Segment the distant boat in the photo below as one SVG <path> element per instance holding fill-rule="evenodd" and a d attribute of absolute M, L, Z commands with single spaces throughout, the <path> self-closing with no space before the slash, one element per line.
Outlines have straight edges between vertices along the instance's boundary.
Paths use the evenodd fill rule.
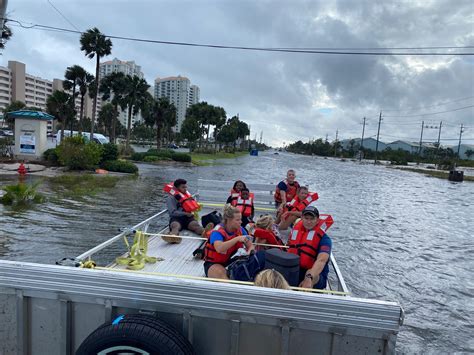
<path fill-rule="evenodd" d="M 274 155 L 279 155 L 279 153 L 278 152 L 274 152 Z"/>

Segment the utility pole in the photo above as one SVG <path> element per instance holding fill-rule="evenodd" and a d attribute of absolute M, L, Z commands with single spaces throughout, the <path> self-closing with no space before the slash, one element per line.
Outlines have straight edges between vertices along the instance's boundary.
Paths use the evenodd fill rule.
<path fill-rule="evenodd" d="M 263 135 L 263 131 L 262 129 L 260 136 L 260 144 L 262 144 Z"/>
<path fill-rule="evenodd" d="M 378 126 L 378 128 L 376 144 L 375 156 L 374 165 L 377 163 L 377 157 L 378 147 L 379 139 L 380 127 L 382 119 L 382 111 L 380 111 Z"/>
<path fill-rule="evenodd" d="M 461 124 L 459 139 L 458 147 L 457 151 L 458 159 L 460 159 L 459 152 L 460 154 L 460 148 L 462 135 L 464 128 L 463 129 L 463 124 Z"/>
<path fill-rule="evenodd" d="M 336 138 L 334 144 L 334 155 L 335 157 L 337 153 L 337 149 L 338 133 L 338 128 L 336 131 Z"/>
<path fill-rule="evenodd" d="M 362 157 L 363 147 L 364 137 L 366 121 L 366 117 L 364 117 L 363 120 L 363 129 L 362 134 L 361 143 L 359 151 L 359 161 L 361 161 Z"/>
<path fill-rule="evenodd" d="M 437 148 L 439 151 L 440 143 L 440 138 L 442 125 L 442 121 L 440 121 L 439 128 L 438 136 L 437 145 L 438 145 Z"/>
<path fill-rule="evenodd" d="M 8 1 L 6 0 L 0 0 L 0 19 L 1 17 L 0 24 L 0 28 L 2 31 L 5 23 L 5 17 Z"/>
<path fill-rule="evenodd" d="M 326 137 L 325 142 L 328 142 L 328 134 L 326 134 Z"/>
<path fill-rule="evenodd" d="M 422 146 L 423 133 L 424 125 L 424 121 L 422 121 L 421 129 L 421 133 L 419 147 L 419 151 L 418 153 L 421 158 Z"/>

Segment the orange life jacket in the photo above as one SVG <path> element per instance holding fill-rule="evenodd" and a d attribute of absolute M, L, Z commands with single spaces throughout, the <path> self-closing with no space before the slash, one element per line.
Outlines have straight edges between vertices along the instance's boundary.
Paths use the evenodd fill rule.
<path fill-rule="evenodd" d="M 210 242 L 209 238 L 205 245 L 204 256 L 204 260 L 209 262 L 222 264 L 226 264 L 234 253 L 240 248 L 243 247 L 243 243 L 239 242 L 232 247 L 227 250 L 224 254 L 217 252 L 213 245 Z M 224 242 L 225 242 L 234 238 L 243 235 L 240 227 L 234 235 L 230 236 L 226 231 L 222 224 L 218 224 L 213 231 L 219 232 L 224 238 Z"/>
<path fill-rule="evenodd" d="M 265 244 L 278 245 L 283 245 L 283 243 L 280 238 L 277 237 L 272 231 L 260 228 L 255 228 L 254 235 L 255 238 L 263 239 Z"/>
<path fill-rule="evenodd" d="M 300 186 L 298 182 L 294 181 L 293 185 L 290 185 L 287 180 L 286 178 L 283 182 L 287 185 L 286 196 L 286 200 L 287 202 L 292 200 L 295 196 L 297 192 L 297 190 Z M 282 201 L 280 192 L 282 191 L 278 188 L 278 184 L 277 186 L 274 194 L 274 198 L 276 202 L 281 203 Z"/>
<path fill-rule="evenodd" d="M 179 191 L 176 187 L 174 187 L 173 183 L 168 183 L 170 184 L 165 185 L 163 189 L 163 191 L 168 193 L 175 197 L 178 201 L 178 203 L 184 211 L 188 213 L 192 213 L 198 210 L 200 206 L 197 202 L 187 190 L 185 194 L 184 194 Z"/>
<path fill-rule="evenodd" d="M 250 217 L 252 214 L 253 200 L 253 196 L 252 192 L 247 200 L 242 199 L 240 196 L 233 200 L 231 204 L 239 209 L 243 217 Z"/>
<path fill-rule="evenodd" d="M 232 188 L 230 191 L 231 196 L 233 199 L 239 197 L 240 195 L 241 194 Z"/>
<path fill-rule="evenodd" d="M 293 228 L 288 241 L 288 245 L 289 247 L 288 252 L 299 255 L 300 257 L 300 267 L 307 270 L 312 267 L 317 258 L 318 252 L 318 247 L 322 237 L 325 235 L 324 231 L 317 225 L 311 230 L 305 229 L 302 221 L 299 221 Z"/>
<path fill-rule="evenodd" d="M 319 219 L 317 226 L 317 227 L 321 228 L 325 232 L 333 225 L 334 221 L 331 215 L 327 214 L 320 214 Z"/>
<path fill-rule="evenodd" d="M 296 196 L 287 204 L 288 210 L 292 210 L 301 211 L 303 210 L 314 201 L 318 200 L 319 197 L 317 193 L 309 192 L 307 197 L 301 201 L 298 196 Z"/>

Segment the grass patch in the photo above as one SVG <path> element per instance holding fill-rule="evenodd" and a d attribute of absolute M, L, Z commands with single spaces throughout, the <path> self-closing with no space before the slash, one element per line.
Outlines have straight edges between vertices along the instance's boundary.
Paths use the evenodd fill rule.
<path fill-rule="evenodd" d="M 447 180 L 449 175 L 449 172 L 445 171 L 435 170 L 429 170 L 413 168 L 402 168 L 396 167 L 396 169 L 413 172 L 422 173 L 428 176 L 439 178 Z M 474 176 L 468 176 L 464 175 L 464 181 L 474 181 Z"/>
<path fill-rule="evenodd" d="M 106 175 L 104 176 L 98 176 L 90 174 L 79 174 L 77 175 L 67 174 L 51 178 L 50 181 L 54 188 L 64 196 L 69 197 L 94 196 L 98 192 L 107 189 L 115 187 L 119 179 L 120 178 Z"/>
<path fill-rule="evenodd" d="M 193 164 L 202 166 L 205 165 L 211 165 L 210 160 L 223 159 L 232 159 L 247 155 L 250 153 L 246 151 L 241 151 L 235 153 L 219 152 L 211 154 L 199 153 L 192 153 L 190 154 L 192 159 Z"/>

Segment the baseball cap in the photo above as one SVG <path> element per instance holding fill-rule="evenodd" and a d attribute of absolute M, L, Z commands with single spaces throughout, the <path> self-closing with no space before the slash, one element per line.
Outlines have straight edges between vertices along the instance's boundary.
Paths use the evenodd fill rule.
<path fill-rule="evenodd" d="M 315 217 L 319 217 L 319 213 L 318 209 L 314 206 L 308 206 L 302 211 L 302 215 L 306 215 L 309 214 L 314 216 Z"/>

